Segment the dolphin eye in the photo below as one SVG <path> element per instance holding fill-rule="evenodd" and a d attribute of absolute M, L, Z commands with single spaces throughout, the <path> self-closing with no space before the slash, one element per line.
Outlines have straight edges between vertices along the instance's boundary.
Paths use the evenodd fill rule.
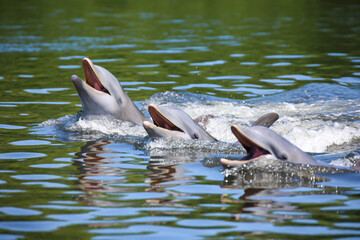
<path fill-rule="evenodd" d="M 196 133 L 193 135 L 194 139 L 199 139 L 199 137 Z"/>
<path fill-rule="evenodd" d="M 121 106 L 123 105 L 123 103 L 120 98 L 116 98 L 116 102 Z"/>
<path fill-rule="evenodd" d="M 280 157 L 281 160 L 287 160 L 288 158 L 286 154 L 281 154 Z"/>

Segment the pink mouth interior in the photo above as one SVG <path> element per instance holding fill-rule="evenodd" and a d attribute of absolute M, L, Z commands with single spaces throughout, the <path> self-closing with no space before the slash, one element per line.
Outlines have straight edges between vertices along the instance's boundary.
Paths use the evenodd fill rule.
<path fill-rule="evenodd" d="M 85 75 L 86 83 L 93 88 L 99 91 L 106 93 L 110 95 L 109 91 L 103 86 L 101 82 L 98 78 L 94 71 L 90 65 L 85 59 L 83 62 L 83 67 Z"/>
<path fill-rule="evenodd" d="M 264 149 L 259 146 L 235 127 L 231 127 L 232 131 L 240 143 L 241 143 L 248 153 L 248 154 L 241 159 L 242 160 L 249 160 L 257 158 L 263 155 L 270 154 L 267 150 Z"/>
<path fill-rule="evenodd" d="M 175 125 L 160 113 L 155 107 L 149 105 L 148 110 L 153 120 L 155 125 L 162 128 L 172 131 L 176 131 L 183 132 L 183 130 L 182 130 Z"/>

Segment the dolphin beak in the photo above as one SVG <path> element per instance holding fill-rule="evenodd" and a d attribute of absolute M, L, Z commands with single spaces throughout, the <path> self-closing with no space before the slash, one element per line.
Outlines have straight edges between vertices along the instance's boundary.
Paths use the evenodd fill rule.
<path fill-rule="evenodd" d="M 155 104 L 151 104 L 148 106 L 148 110 L 153 120 L 155 125 L 158 127 L 166 129 L 171 131 L 175 131 L 184 132 L 183 130 L 178 127 L 165 116 Z"/>
<path fill-rule="evenodd" d="M 89 58 L 84 58 L 82 62 L 82 64 L 84 72 L 87 85 L 98 91 L 100 91 L 106 93 L 110 95 L 109 91 L 105 88 L 100 79 L 96 73 L 95 66 Z"/>
<path fill-rule="evenodd" d="M 151 137 L 152 138 L 156 139 L 157 138 L 168 138 L 166 137 L 174 138 L 187 139 L 191 139 L 188 135 L 183 132 L 178 131 L 174 131 L 159 127 L 152 123 L 148 121 L 144 121 L 143 124 L 143 126 L 146 131 Z"/>

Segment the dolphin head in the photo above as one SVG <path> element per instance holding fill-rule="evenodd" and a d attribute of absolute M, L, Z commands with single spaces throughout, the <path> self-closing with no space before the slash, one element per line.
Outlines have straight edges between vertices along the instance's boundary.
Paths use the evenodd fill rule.
<path fill-rule="evenodd" d="M 288 161 L 294 163 L 300 164 L 321 165 L 321 163 L 317 161 L 310 156 L 305 153 L 297 147 L 281 136 L 274 131 L 266 127 L 260 126 L 254 126 L 244 129 L 242 129 L 234 124 L 231 128 L 232 132 L 243 146 L 248 154 L 239 161 L 235 160 L 221 159 L 221 163 L 225 166 L 239 166 L 243 164 L 248 162 L 257 160 L 261 158 L 265 158 L 269 157 L 284 161 Z"/>
<path fill-rule="evenodd" d="M 169 137 L 173 138 L 190 139 L 197 139 L 202 140 L 217 141 L 199 125 L 187 114 L 183 111 L 179 109 L 174 107 L 164 106 L 159 106 L 155 104 L 149 104 L 148 110 L 152 118 L 154 123 L 148 121 L 144 121 L 143 125 L 145 129 L 152 138 L 164 138 Z"/>
<path fill-rule="evenodd" d="M 84 113 L 87 115 L 111 115 L 120 119 L 123 120 L 131 121 L 139 125 L 147 118 L 140 112 L 125 92 L 117 79 L 114 75 L 104 68 L 100 66 L 94 65 L 90 59 L 84 57 L 82 64 L 85 76 L 85 81 L 81 80 L 78 76 L 72 75 L 71 79 L 80 97 L 82 104 Z"/>

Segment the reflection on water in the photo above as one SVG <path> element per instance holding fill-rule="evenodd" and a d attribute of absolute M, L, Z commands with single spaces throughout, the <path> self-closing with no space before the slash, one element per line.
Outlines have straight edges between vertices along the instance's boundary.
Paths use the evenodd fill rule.
<path fill-rule="evenodd" d="M 116 206 L 116 204 L 109 201 L 101 200 L 102 196 L 101 193 L 114 192 L 121 192 L 122 188 L 117 188 L 111 187 L 112 182 L 115 184 L 124 182 L 124 177 L 122 177 L 126 172 L 126 170 L 114 167 L 107 167 L 107 165 L 111 164 L 114 157 L 107 157 L 107 155 L 115 152 L 106 148 L 106 145 L 110 144 L 110 141 L 102 140 L 98 141 L 91 141 L 81 148 L 81 152 L 74 154 L 79 158 L 74 160 L 74 165 L 79 168 L 78 184 L 85 193 L 84 195 L 79 196 L 79 200 L 82 201 L 88 205 L 103 206 Z"/>
<path fill-rule="evenodd" d="M 233 123 L 245 127 L 264 114 L 275 110 L 281 116 L 272 128 L 317 159 L 338 166 L 350 166 L 360 159 L 359 85 L 360 79 L 359 26 L 360 6 L 357 2 L 311 1 L 149 1 L 81 1 L 23 2 L 19 5 L 0 1 L 0 147 L 0 239 L 40 239 L 44 238 L 101 239 L 163 239 L 175 236 L 179 238 L 243 238 L 290 239 L 311 236 L 327 239 L 354 239 L 360 235 L 359 216 L 359 173 L 345 171 L 293 166 L 277 167 L 272 163 L 260 168 L 246 168 L 232 172 L 226 171 L 219 165 L 219 158 L 227 156 L 237 158 L 245 153 L 229 129 Z M 83 76 L 81 61 L 85 56 L 114 73 L 140 109 L 145 113 L 148 105 L 152 103 L 179 107 L 193 117 L 213 115 L 204 125 L 207 131 L 221 141 L 215 143 L 196 141 L 150 140 L 142 127 L 106 117 L 77 121 L 74 116 L 81 108 L 81 102 L 70 80 L 72 74 Z"/>

